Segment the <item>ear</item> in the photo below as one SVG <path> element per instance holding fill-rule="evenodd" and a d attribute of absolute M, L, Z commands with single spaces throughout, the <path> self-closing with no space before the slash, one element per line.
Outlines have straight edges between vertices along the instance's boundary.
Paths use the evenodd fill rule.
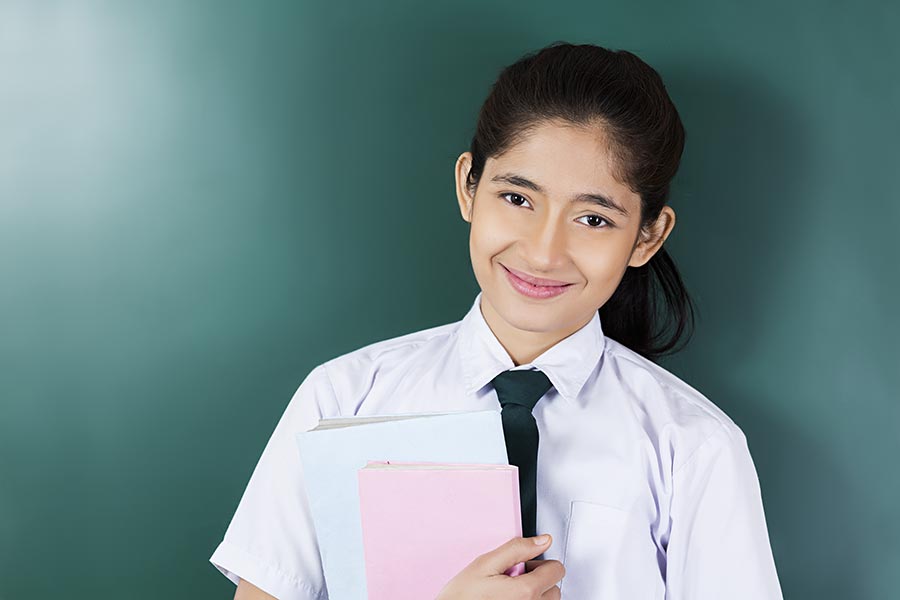
<path fill-rule="evenodd" d="M 467 151 L 461 154 L 458 159 L 455 166 L 455 173 L 456 193 L 460 211 L 464 220 L 471 223 L 474 204 L 474 197 L 469 194 L 466 184 L 466 180 L 472 163 L 472 153 Z"/>
<path fill-rule="evenodd" d="M 633 249 L 631 257 L 627 266 L 640 267 L 647 263 L 660 248 L 674 227 L 675 221 L 675 212 L 670 206 L 665 205 L 662 209 L 657 219 L 650 229 L 649 233 L 643 230 L 639 230 L 638 239 Z"/>

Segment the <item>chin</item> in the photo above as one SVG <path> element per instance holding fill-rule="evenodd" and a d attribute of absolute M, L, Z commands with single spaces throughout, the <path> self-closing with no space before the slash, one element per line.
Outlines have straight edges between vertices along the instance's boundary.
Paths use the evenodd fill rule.
<path fill-rule="evenodd" d="M 516 292 L 502 289 L 499 294 L 491 294 L 485 291 L 484 296 L 501 318 L 511 326 L 523 331 L 540 332 L 554 331 L 556 327 L 552 320 L 555 315 L 549 313 L 555 309 L 535 302 L 531 302 L 526 298 L 518 298 L 512 295 Z"/>

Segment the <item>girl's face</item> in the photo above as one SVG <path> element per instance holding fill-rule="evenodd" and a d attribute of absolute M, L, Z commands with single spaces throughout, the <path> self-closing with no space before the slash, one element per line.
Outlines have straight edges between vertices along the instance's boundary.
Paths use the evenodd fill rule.
<path fill-rule="evenodd" d="M 488 158 L 475 197 L 470 195 L 464 182 L 471 165 L 471 152 L 462 153 L 456 164 L 456 190 L 462 216 L 470 225 L 470 251 L 474 272 L 482 291 L 482 314 L 517 364 L 526 363 L 588 323 L 598 309 L 613 295 L 628 266 L 642 266 L 652 257 L 674 226 L 675 216 L 671 207 L 665 206 L 651 233 L 639 234 L 640 197 L 614 178 L 605 136 L 600 128 L 587 129 L 556 122 L 541 125 L 504 155 Z M 567 284 L 563 287 L 546 287 L 529 294 L 529 287 L 513 277 L 511 272 Z M 541 292 L 559 292 L 539 298 Z"/>

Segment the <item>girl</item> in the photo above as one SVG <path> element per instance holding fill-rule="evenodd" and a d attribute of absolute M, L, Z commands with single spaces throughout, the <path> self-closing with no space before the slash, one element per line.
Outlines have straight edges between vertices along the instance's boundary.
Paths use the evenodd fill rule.
<path fill-rule="evenodd" d="M 520 476 L 533 469 L 533 480 L 522 479 L 523 524 L 533 501 L 535 530 L 475 559 L 442 589 L 439 600 L 565 598 L 580 600 L 620 598 L 714 600 L 781 599 L 781 592 L 769 543 L 757 475 L 742 430 L 705 396 L 653 361 L 672 350 L 692 325 L 693 307 L 675 265 L 663 246 L 676 221 L 668 200 L 671 181 L 679 165 L 686 134 L 658 73 L 632 53 L 557 42 L 518 61 L 501 72 L 482 108 L 470 150 L 460 155 L 455 165 L 456 193 L 462 218 L 470 224 L 470 256 L 480 291 L 462 320 L 374 343 L 316 366 L 298 388 L 264 450 L 223 539 L 209 560 L 238 586 L 236 598 L 326 599 L 327 593 L 293 434 L 310 429 L 325 416 L 479 410 L 516 405 L 523 431 L 504 428 L 511 459 L 521 460 Z M 530 414 L 510 398 L 524 380 L 539 383 Z M 526 561 L 526 574 L 509 578 L 502 573 L 519 561 Z M 533 453 L 536 467 L 520 457 Z M 535 533 L 550 534 L 542 545 Z"/>

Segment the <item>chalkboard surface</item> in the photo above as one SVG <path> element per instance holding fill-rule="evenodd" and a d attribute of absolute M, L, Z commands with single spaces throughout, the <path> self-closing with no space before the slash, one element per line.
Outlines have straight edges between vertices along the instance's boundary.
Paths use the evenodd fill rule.
<path fill-rule="evenodd" d="M 658 69 L 683 117 L 688 142 L 671 201 L 679 220 L 667 244 L 701 310 L 697 333 L 685 352 L 662 363 L 720 405 L 745 431 L 759 472 L 773 549 L 786 598 L 893 598 L 900 583 L 898 341 L 900 286 L 896 233 L 900 220 L 897 178 L 900 92 L 897 3 L 872 1 L 853 4 L 673 2 L 219 2 L 41 2 L 6 0 L 0 11 L 0 598 L 231 598 L 235 588 L 206 561 L 222 535 L 269 435 L 297 386 L 315 365 L 368 343 L 460 319 L 477 291 L 453 188 L 453 163 L 470 141 L 478 109 L 498 71 L 524 53 L 559 39 L 631 50 Z"/>

